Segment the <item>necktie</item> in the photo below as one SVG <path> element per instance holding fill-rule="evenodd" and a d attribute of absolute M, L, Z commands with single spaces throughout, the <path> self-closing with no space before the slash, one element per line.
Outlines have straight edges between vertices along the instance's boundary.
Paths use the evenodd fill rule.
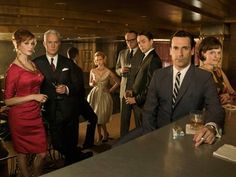
<path fill-rule="evenodd" d="M 55 66 L 53 62 L 54 58 L 51 58 L 51 68 L 54 73 L 55 70 Z"/>
<path fill-rule="evenodd" d="M 130 60 L 133 56 L 133 49 L 132 49 L 129 54 L 129 55 Z"/>
<path fill-rule="evenodd" d="M 172 102 L 172 110 L 174 108 L 177 97 L 179 91 L 180 85 L 180 77 L 181 73 L 179 72 L 178 71 L 176 75 L 175 82 L 173 91 Z"/>

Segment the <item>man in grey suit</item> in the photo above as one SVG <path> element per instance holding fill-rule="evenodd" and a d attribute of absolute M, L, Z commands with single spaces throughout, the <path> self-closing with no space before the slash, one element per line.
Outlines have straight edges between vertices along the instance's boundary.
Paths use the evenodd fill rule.
<path fill-rule="evenodd" d="M 120 97 L 121 105 L 120 103 L 121 111 L 121 121 L 120 132 L 120 136 L 123 136 L 129 132 L 131 114 L 133 109 L 133 105 L 126 104 L 124 97 L 126 90 L 130 90 L 132 87 L 134 81 L 135 75 L 139 69 L 140 65 L 142 61 L 143 54 L 142 53 L 138 47 L 137 40 L 137 33 L 134 31 L 127 31 L 125 35 L 125 39 L 127 46 L 127 48 L 120 51 L 119 53 L 117 62 L 116 67 L 116 73 L 121 77 L 120 92 Z M 134 113 L 136 127 L 140 126 L 138 115 L 135 110 Z"/>
<path fill-rule="evenodd" d="M 154 130 L 189 114 L 190 111 L 199 110 L 203 110 L 205 107 L 205 126 L 194 136 L 195 146 L 197 146 L 203 143 L 212 144 L 214 141 L 217 134 L 219 137 L 218 128 L 223 126 L 224 120 L 224 111 L 220 103 L 215 85 L 211 73 L 203 71 L 203 70 L 191 65 L 191 56 L 194 55 L 194 39 L 190 33 L 183 31 L 177 31 L 171 39 L 170 53 L 172 57 L 173 65 L 158 71 L 154 73 L 149 89 L 146 103 L 144 109 L 144 127 L 144 133 Z M 173 106 L 172 96 L 176 74 L 179 70 L 181 74 L 179 91 L 175 102 Z"/>
<path fill-rule="evenodd" d="M 191 58 L 194 54 L 194 44 L 195 44 L 193 36 L 189 33 L 185 31 L 178 31 L 172 36 L 171 41 L 170 54 L 172 57 L 173 65 L 156 71 L 153 75 L 149 88 L 146 101 L 144 106 L 143 117 L 143 127 L 132 132 L 119 142 L 119 144 L 126 142 L 136 137 L 157 129 L 166 125 L 189 114 L 189 112 L 196 110 L 205 110 L 205 126 L 202 127 L 199 132 L 194 135 L 195 146 L 198 146 L 203 143 L 212 144 L 217 136 L 220 136 L 218 129 L 223 127 L 224 121 L 224 111 L 220 103 L 215 85 L 211 73 L 191 65 Z M 180 72 L 179 89 L 175 100 L 173 96 L 173 91 L 175 87 L 175 79 L 178 72 Z"/>

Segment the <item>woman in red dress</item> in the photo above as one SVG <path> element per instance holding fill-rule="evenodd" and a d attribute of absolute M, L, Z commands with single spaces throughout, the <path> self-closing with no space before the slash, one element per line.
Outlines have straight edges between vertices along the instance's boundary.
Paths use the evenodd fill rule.
<path fill-rule="evenodd" d="M 41 94 L 39 93 L 41 84 L 44 78 L 42 74 L 38 71 L 33 62 L 28 58 L 33 54 L 36 43 L 36 38 L 30 31 L 22 29 L 18 29 L 13 35 L 12 39 L 16 52 L 16 57 L 12 64 L 9 67 L 6 74 L 5 89 L 5 104 L 10 107 L 9 114 L 9 123 L 12 139 L 14 149 L 17 153 L 17 157 L 18 163 L 22 176 L 27 177 L 31 175 L 28 169 L 27 164 L 27 154 L 36 154 L 34 161 L 33 168 L 33 176 L 39 176 L 44 159 L 46 155 L 47 146 L 45 129 L 43 123 L 41 112 L 41 104 L 47 100 L 47 95 Z"/>

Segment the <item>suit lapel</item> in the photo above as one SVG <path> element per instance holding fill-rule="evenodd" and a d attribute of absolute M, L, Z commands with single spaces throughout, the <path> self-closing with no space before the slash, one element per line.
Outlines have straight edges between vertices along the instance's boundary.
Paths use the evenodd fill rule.
<path fill-rule="evenodd" d="M 152 57 L 154 50 L 152 50 L 146 57 L 142 59 L 141 65 L 143 65 L 147 62 L 148 62 L 151 57 Z M 144 56 L 143 55 L 143 57 L 144 57 Z"/>
<path fill-rule="evenodd" d="M 144 59 L 142 58 L 140 65 L 139 70 L 138 69 L 135 75 L 137 75 L 137 74 L 144 64 L 148 62 L 150 59 L 152 55 L 154 50 L 150 52 Z M 143 53 L 143 57 L 145 56 Z"/>
<path fill-rule="evenodd" d="M 167 83 L 165 87 L 166 91 L 164 92 L 167 94 L 167 98 L 169 98 L 170 108 L 171 109 L 172 100 L 173 92 L 173 68 L 172 65 L 168 71 L 167 76 L 165 79 L 165 80 Z"/>
<path fill-rule="evenodd" d="M 41 68 L 44 72 L 44 74 L 48 77 L 52 77 L 53 76 L 53 72 L 51 68 L 50 64 L 46 56 L 47 55 L 45 55 L 42 60 L 42 64 Z"/>
<path fill-rule="evenodd" d="M 58 73 L 60 73 L 62 70 L 63 66 L 63 62 L 61 57 L 59 56 L 61 55 L 58 55 L 58 59 L 56 68 L 55 72 Z"/>
<path fill-rule="evenodd" d="M 60 55 L 58 55 L 58 59 L 56 69 L 54 73 L 53 72 L 55 79 L 58 81 L 56 82 L 61 82 L 61 81 L 62 77 L 61 79 L 62 75 L 62 69 L 64 68 L 63 57 L 62 59 Z"/>

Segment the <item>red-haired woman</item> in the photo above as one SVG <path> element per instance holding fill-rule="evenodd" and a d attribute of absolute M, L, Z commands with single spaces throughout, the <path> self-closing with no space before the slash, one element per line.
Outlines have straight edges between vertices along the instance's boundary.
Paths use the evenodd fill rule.
<path fill-rule="evenodd" d="M 45 157 L 47 148 L 46 135 L 41 114 L 41 104 L 47 100 L 47 95 L 40 94 L 40 86 L 44 78 L 42 74 L 38 71 L 34 64 L 29 57 L 33 54 L 36 43 L 36 39 L 34 35 L 29 31 L 24 29 L 18 29 L 13 35 L 12 39 L 15 49 L 16 53 L 16 57 L 13 62 L 9 67 L 6 74 L 5 89 L 5 104 L 10 107 L 9 114 L 9 123 L 13 145 L 14 148 L 17 153 L 17 159 L 20 170 L 22 176 L 27 177 L 31 176 L 27 166 L 27 154 L 36 154 L 34 161 L 33 168 L 33 176 L 39 176 L 41 171 L 42 164 Z"/>

